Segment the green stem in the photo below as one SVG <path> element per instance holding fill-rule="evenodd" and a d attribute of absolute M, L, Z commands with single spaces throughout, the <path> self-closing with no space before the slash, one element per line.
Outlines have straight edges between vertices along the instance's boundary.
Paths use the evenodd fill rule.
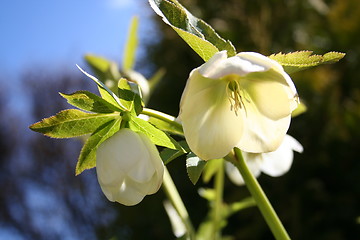
<path fill-rule="evenodd" d="M 224 165 L 222 159 L 221 161 L 222 163 L 220 164 L 216 174 L 215 177 L 215 184 L 214 182 L 215 187 L 215 191 L 216 195 L 215 196 L 215 200 L 213 216 L 213 235 L 212 239 L 216 240 L 217 239 L 221 239 L 221 218 L 223 202 L 224 179 Z"/>
<path fill-rule="evenodd" d="M 273 234 L 277 240 L 289 240 L 290 238 L 269 201 L 262 189 L 257 180 L 252 174 L 247 166 L 245 161 L 242 155 L 241 150 L 235 147 L 234 149 L 235 155 L 237 161 L 234 161 L 235 166 L 237 167 L 241 174 L 245 182 L 248 189 L 255 200 L 261 212 Z"/>
<path fill-rule="evenodd" d="M 163 186 L 165 193 L 172 204 L 176 210 L 183 222 L 189 235 L 191 240 L 195 240 L 195 234 L 194 229 L 185 206 L 181 198 L 173 181 L 170 175 L 165 165 L 164 171 L 163 184 Z"/>

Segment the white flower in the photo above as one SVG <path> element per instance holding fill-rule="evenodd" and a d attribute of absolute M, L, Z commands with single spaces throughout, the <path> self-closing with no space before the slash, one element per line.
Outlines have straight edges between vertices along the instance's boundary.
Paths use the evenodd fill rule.
<path fill-rule="evenodd" d="M 217 52 L 208 62 L 191 72 L 181 99 L 179 117 L 183 125 L 185 137 L 192 151 L 203 160 L 215 159 L 225 157 L 235 146 L 244 151 L 257 153 L 273 151 L 278 148 L 288 129 L 291 118 L 291 112 L 298 106 L 298 99 L 295 87 L 291 79 L 279 63 L 258 53 L 246 52 L 240 53 L 233 57 L 227 58 L 227 51 Z"/>
<path fill-rule="evenodd" d="M 147 136 L 142 133 L 136 133 L 126 128 L 120 130 L 111 137 L 102 143 L 97 150 L 96 165 L 97 177 L 102 190 L 106 197 L 111 201 L 116 201 L 127 206 L 136 205 L 147 195 L 156 193 L 162 184 L 164 169 L 164 165 L 154 144 L 149 140 Z"/>
<path fill-rule="evenodd" d="M 290 167 L 291 167 L 294 155 L 293 151 L 301 153 L 303 149 L 302 145 L 298 141 L 292 137 L 286 134 L 282 143 L 278 149 L 273 152 L 263 153 L 250 153 L 242 152 L 243 157 L 247 164 L 250 170 L 255 177 L 258 177 L 260 174 L 262 172 L 273 177 L 281 176 L 282 175 L 289 171 Z M 228 176 L 232 182 L 238 185 L 243 185 L 244 181 L 239 171 L 232 163 L 226 162 L 226 172 Z"/>

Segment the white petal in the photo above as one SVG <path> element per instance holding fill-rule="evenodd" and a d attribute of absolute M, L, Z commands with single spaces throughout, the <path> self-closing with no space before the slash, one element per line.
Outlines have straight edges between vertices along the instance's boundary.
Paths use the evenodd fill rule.
<path fill-rule="evenodd" d="M 291 88 L 287 84 L 285 77 L 272 69 L 265 72 L 250 73 L 238 81 L 243 90 L 244 98 L 243 102 L 245 107 L 243 114 L 245 119 L 244 124 L 244 134 L 239 142 L 237 146 L 243 151 L 256 153 L 273 151 L 279 147 L 289 127 L 291 119 L 291 113 L 293 109 L 293 105 L 297 105 L 296 98 L 295 99 Z"/>
<path fill-rule="evenodd" d="M 263 162 L 261 164 L 261 171 L 271 176 L 275 177 L 280 176 L 288 172 L 292 164 L 294 154 L 293 153 L 294 150 L 300 152 L 302 152 L 303 149 L 300 143 L 292 137 L 288 135 L 286 135 L 283 142 L 280 146 L 276 151 L 262 154 L 263 158 Z"/>
<path fill-rule="evenodd" d="M 254 52 L 242 52 L 235 55 L 243 59 L 253 63 L 254 64 L 258 65 L 263 66 L 265 70 L 264 71 L 268 70 L 271 68 L 273 68 L 279 72 L 284 71 L 282 66 L 277 62 L 261 54 Z"/>
<path fill-rule="evenodd" d="M 216 53 L 215 53 L 213 57 L 205 63 L 198 68 L 198 70 L 202 76 L 209 78 L 213 78 L 212 75 L 218 71 L 217 69 L 218 65 L 219 67 L 223 61 L 227 59 L 227 51 L 221 51 Z"/>
<path fill-rule="evenodd" d="M 132 206 L 137 204 L 141 202 L 145 196 L 147 194 L 145 194 L 141 192 L 135 187 L 134 186 L 132 181 L 128 179 L 127 179 L 123 182 L 124 183 L 116 188 L 112 189 L 111 189 L 113 200 L 111 201 L 115 201 L 118 202 L 127 206 Z M 108 196 L 108 195 L 104 194 L 109 198 L 107 199 L 111 200 Z"/>
<path fill-rule="evenodd" d="M 281 83 L 288 87 L 287 91 L 290 98 L 294 98 L 295 97 L 293 96 L 297 96 L 297 92 L 294 84 L 290 77 L 284 70 L 282 66 L 277 62 L 276 61 L 269 58 L 258 53 L 252 52 L 243 52 L 236 55 L 240 57 L 243 59 L 264 67 L 265 71 L 272 69 L 273 70 L 279 73 L 282 77 L 284 81 Z M 298 101 L 297 97 L 294 99 L 297 101 L 293 101 L 291 102 L 291 106 L 292 112 L 297 106 Z M 273 81 L 274 79 L 275 78 L 271 79 Z"/>
<path fill-rule="evenodd" d="M 152 194 L 157 192 L 162 183 L 164 167 L 158 152 L 154 144 L 142 133 L 136 133 L 128 129 L 122 129 L 101 144 L 97 151 L 97 165 L 96 169 L 99 183 L 106 197 L 111 201 L 116 201 L 128 206 L 137 204 L 143 199 L 145 195 Z"/>
<path fill-rule="evenodd" d="M 102 143 L 97 150 L 97 165 L 96 169 L 98 177 L 102 183 L 107 184 L 111 184 L 112 182 L 116 182 L 121 181 L 129 170 L 141 159 L 141 155 L 137 148 L 138 148 L 140 141 L 139 137 L 135 133 L 128 129 L 122 129 L 113 135 L 113 136 Z"/>
<path fill-rule="evenodd" d="M 148 151 L 150 156 L 150 160 L 152 164 L 152 168 L 154 168 L 155 172 L 156 180 L 157 184 L 153 184 L 154 186 L 157 185 L 157 190 L 160 187 L 163 179 L 164 169 L 164 165 L 162 160 L 156 147 L 145 134 L 141 133 L 138 133 L 139 137 L 142 139 L 143 143 L 146 147 L 147 151 Z"/>
<path fill-rule="evenodd" d="M 136 165 L 135 163 L 132 168 L 127 172 L 127 176 L 133 180 L 137 182 L 143 183 L 149 181 L 155 173 L 155 170 L 150 159 L 150 157 L 148 153 L 146 151 L 146 154 L 142 154 L 142 157 L 143 161 L 138 161 Z"/>
<path fill-rule="evenodd" d="M 214 159 L 223 157 L 229 153 L 239 140 L 242 134 L 243 125 L 242 123 L 243 119 L 230 110 L 231 106 L 226 93 L 226 82 L 224 81 L 211 79 L 201 76 L 198 71 L 193 71 L 188 81 L 181 100 L 180 107 L 180 113 L 179 117 L 182 122 L 185 136 L 191 150 L 199 157 L 204 160 Z"/>
<path fill-rule="evenodd" d="M 231 181 L 235 184 L 240 186 L 245 184 L 245 183 L 239 171 L 238 170 L 232 163 L 226 162 L 225 164 L 225 168 L 227 175 Z"/>
<path fill-rule="evenodd" d="M 255 153 L 259 153 L 272 151 L 278 148 L 282 141 L 284 136 L 286 133 L 290 124 L 291 117 L 290 115 L 284 118 L 278 120 L 274 120 L 267 118 L 259 112 L 256 108 L 252 107 L 251 111 L 249 106 L 246 106 L 247 111 L 246 115 L 244 122 L 245 128 L 244 126 L 243 134 L 240 139 L 236 146 L 243 151 Z"/>

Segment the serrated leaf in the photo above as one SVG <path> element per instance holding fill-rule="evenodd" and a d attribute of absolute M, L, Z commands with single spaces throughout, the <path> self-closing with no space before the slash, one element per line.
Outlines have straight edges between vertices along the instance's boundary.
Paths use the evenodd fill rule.
<path fill-rule="evenodd" d="M 293 52 L 285 54 L 281 53 L 271 55 L 268 57 L 278 62 L 283 66 L 285 71 L 290 74 L 299 71 L 304 70 L 311 67 L 317 66 L 323 64 L 327 64 L 337 62 L 345 56 L 345 53 L 335 52 L 329 52 L 323 55 L 312 55 L 313 51 L 296 51 L 298 52 Z"/>
<path fill-rule="evenodd" d="M 34 124 L 29 127 L 32 130 L 43 134 L 50 137 L 57 138 L 69 138 L 76 137 L 94 132 L 97 128 L 105 123 L 110 121 L 117 117 L 116 115 L 112 114 L 99 114 L 87 113 L 79 110 L 73 109 L 68 109 L 60 112 L 54 116 L 46 118 L 41 121 Z"/>
<path fill-rule="evenodd" d="M 143 106 L 141 99 L 139 95 L 132 91 L 131 87 L 126 79 L 122 78 L 121 78 L 118 83 L 118 93 L 121 104 L 131 111 L 133 110 L 134 111 L 136 115 L 138 115 L 142 112 Z"/>
<path fill-rule="evenodd" d="M 68 103 L 83 110 L 88 111 L 99 113 L 111 113 L 115 111 L 122 111 L 120 108 L 108 102 L 102 98 L 98 96 L 97 95 L 87 91 L 76 91 L 75 93 L 69 94 L 60 93 L 60 95 L 66 99 Z"/>
<path fill-rule="evenodd" d="M 228 56 L 232 56 L 236 55 L 236 50 L 230 41 L 227 41 L 220 37 L 211 26 L 202 20 L 194 16 L 178 2 L 175 3 L 167 0 L 149 0 L 151 6 L 156 13 L 163 18 L 164 22 L 172 27 L 195 52 L 206 61 L 209 60 L 217 51 L 227 50 Z"/>
<path fill-rule="evenodd" d="M 219 50 L 211 43 L 206 40 L 199 37 L 191 33 L 185 31 L 181 29 L 174 27 L 173 28 L 184 41 L 202 58 L 205 62 L 209 60 L 215 53 L 219 52 Z"/>
<path fill-rule="evenodd" d="M 164 132 L 160 130 L 151 124 L 144 120 L 136 117 L 135 117 L 130 120 L 128 124 L 130 129 L 136 132 L 141 132 L 148 136 L 151 141 L 156 145 L 179 150 L 183 148 L 172 138 Z"/>
<path fill-rule="evenodd" d="M 130 69 L 133 69 L 135 61 L 136 50 L 138 45 L 138 39 L 137 35 L 138 27 L 138 17 L 133 17 L 131 21 L 131 22 L 128 34 L 127 42 L 125 46 L 123 61 L 123 70 L 126 71 Z"/>
<path fill-rule="evenodd" d="M 190 179 L 193 184 L 195 185 L 199 179 L 204 168 L 206 164 L 206 161 L 202 160 L 194 154 L 193 153 L 189 153 L 187 156 L 186 163 L 187 172 Z"/>
<path fill-rule="evenodd" d="M 78 175 L 87 169 L 90 169 L 96 166 L 96 151 L 100 144 L 113 135 L 120 129 L 121 118 L 115 119 L 104 124 L 97 129 L 87 140 L 82 148 L 76 167 L 76 175 Z"/>
<path fill-rule="evenodd" d="M 166 165 L 172 161 L 173 160 L 185 154 L 190 151 L 190 150 L 186 142 L 187 141 L 181 141 L 177 143 L 180 144 L 182 148 L 183 149 L 176 150 L 167 148 L 163 149 L 160 153 L 160 156 L 164 163 Z"/>
<path fill-rule="evenodd" d="M 218 170 L 220 166 L 220 164 L 224 164 L 223 161 L 223 159 L 213 159 L 206 162 L 208 162 L 203 171 L 202 177 L 204 182 L 206 183 L 210 181 L 210 180 L 215 174 Z"/>
<path fill-rule="evenodd" d="M 120 109 L 128 111 L 128 109 L 122 105 L 119 99 L 104 83 L 100 81 L 95 77 L 86 72 L 77 65 L 76 65 L 82 73 L 83 73 L 97 84 L 101 95 L 104 99 L 113 104 L 116 106 L 119 106 Z"/>

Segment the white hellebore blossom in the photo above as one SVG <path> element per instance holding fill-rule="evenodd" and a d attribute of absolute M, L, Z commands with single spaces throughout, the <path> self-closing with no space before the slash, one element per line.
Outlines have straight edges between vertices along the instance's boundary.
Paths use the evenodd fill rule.
<path fill-rule="evenodd" d="M 144 133 L 136 133 L 128 129 L 124 128 L 102 143 L 97 150 L 96 165 L 97 177 L 102 190 L 106 197 L 111 201 L 116 201 L 127 206 L 136 205 L 147 195 L 156 193 L 162 184 L 164 169 L 164 165 L 154 144 L 148 138 Z"/>
<path fill-rule="evenodd" d="M 259 176 L 261 172 L 273 177 L 280 176 L 288 172 L 292 164 L 294 155 L 293 151 L 301 153 L 303 149 L 302 145 L 295 139 L 289 135 L 285 135 L 284 139 L 279 148 L 273 152 L 263 153 L 252 153 L 242 152 L 242 155 L 248 166 L 250 170 L 255 177 Z M 238 185 L 243 185 L 244 181 L 239 171 L 232 163 L 226 162 L 226 172 L 228 176 L 232 182 Z"/>
<path fill-rule="evenodd" d="M 258 53 L 248 52 L 242 52 L 233 57 L 228 58 L 226 50 L 215 54 L 210 60 L 191 72 L 181 99 L 179 117 L 182 123 L 185 137 L 191 150 L 203 160 L 215 159 L 225 157 L 235 146 L 244 151 L 257 153 L 273 151 L 279 147 L 288 129 L 291 118 L 291 112 L 298 106 L 298 96 L 292 80 L 279 63 Z"/>

